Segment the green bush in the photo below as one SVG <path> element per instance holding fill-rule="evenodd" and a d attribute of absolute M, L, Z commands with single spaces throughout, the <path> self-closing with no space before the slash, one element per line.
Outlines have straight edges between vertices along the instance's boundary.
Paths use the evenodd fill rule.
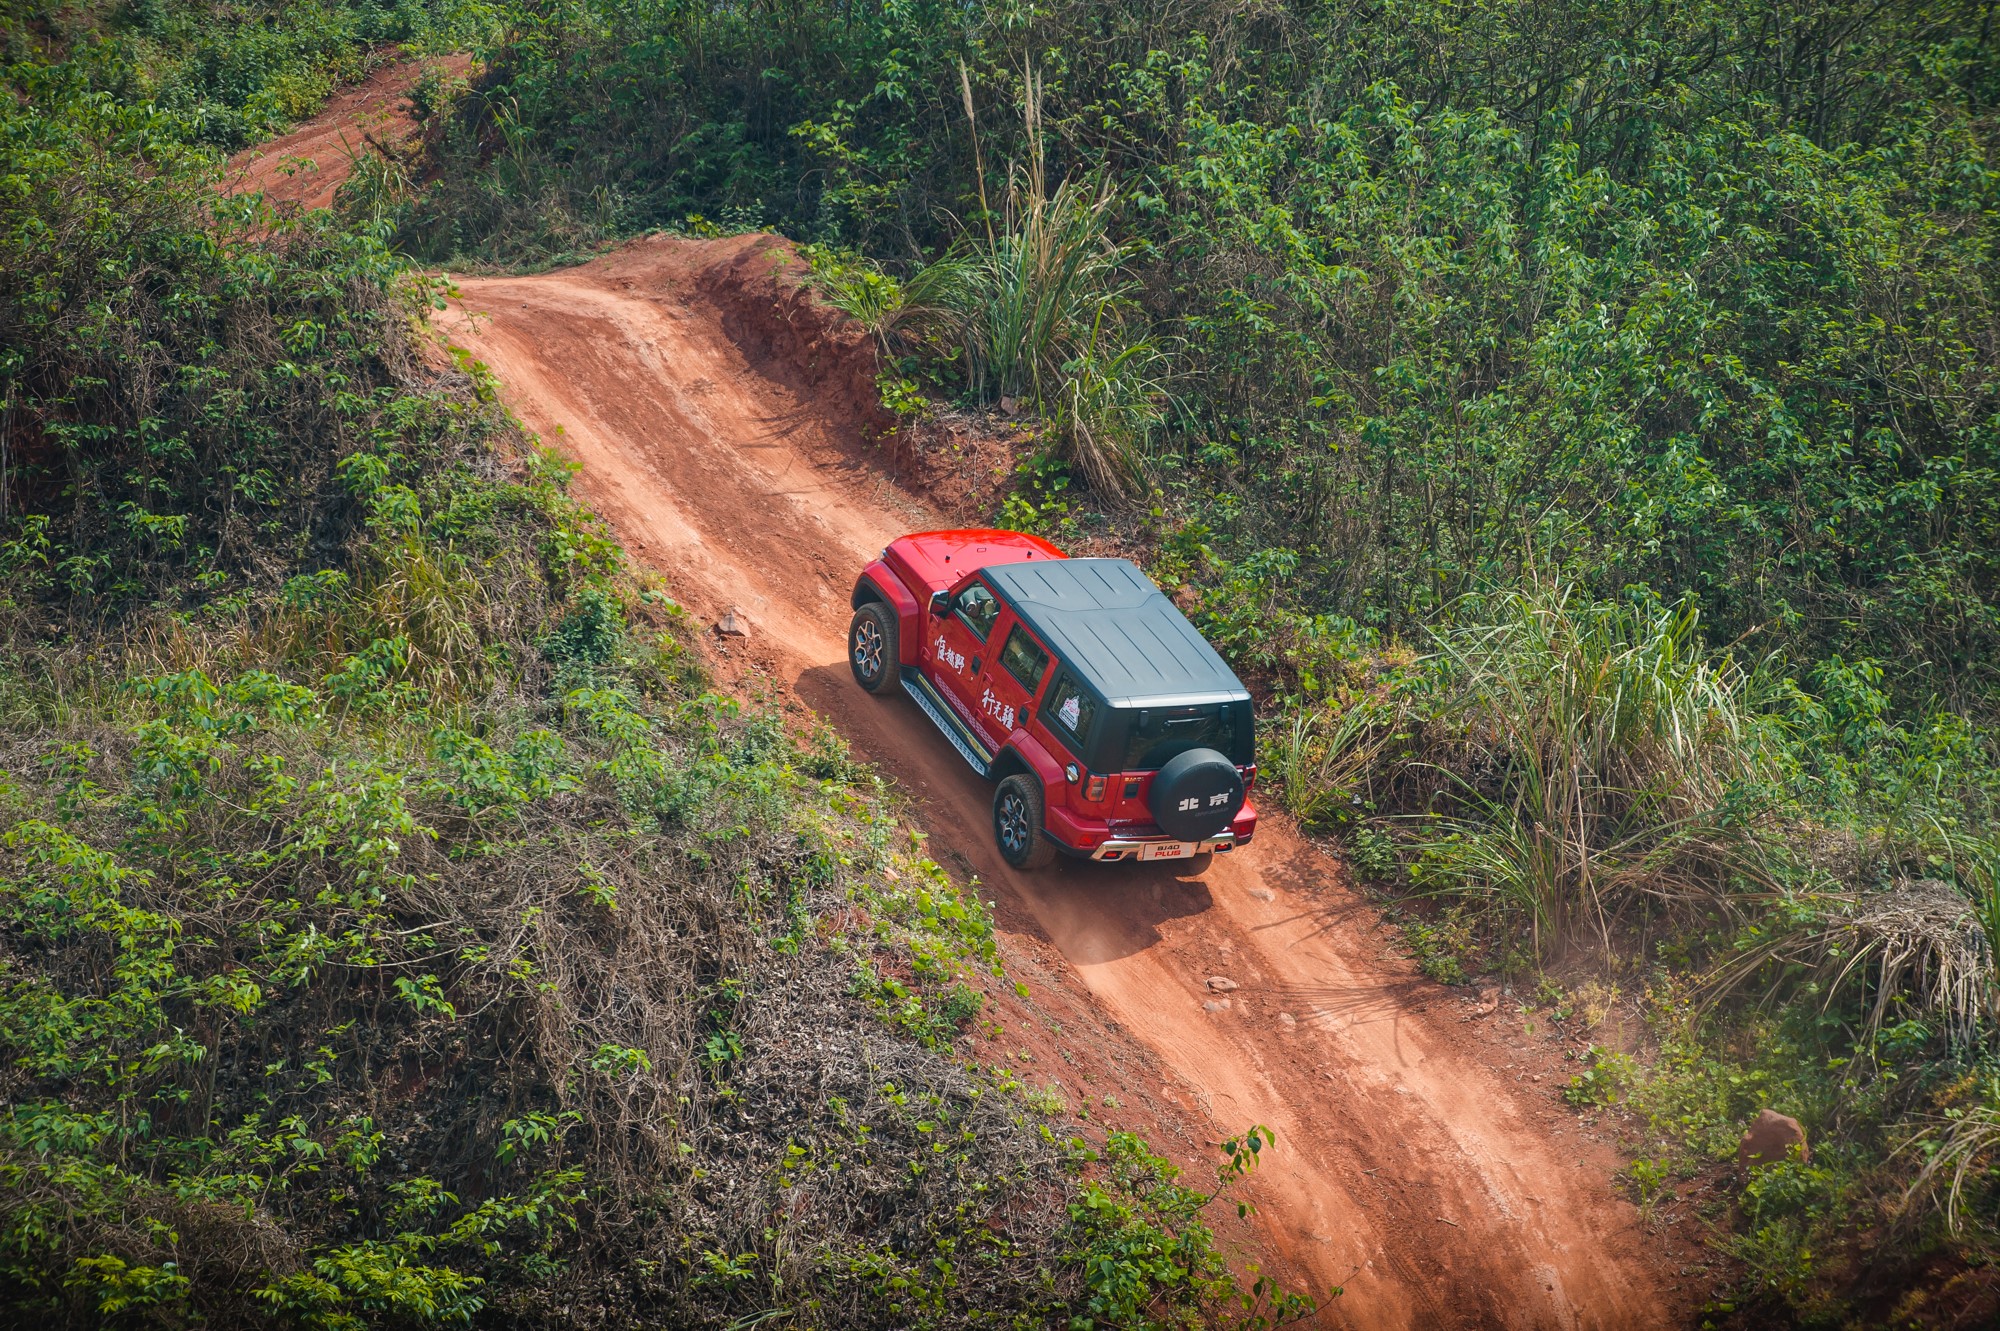
<path fill-rule="evenodd" d="M 391 365 L 407 356 L 402 331 L 417 303 L 399 265 L 372 239 L 309 221 L 254 240 L 268 224 L 249 203 L 216 203 L 205 159 L 177 141 L 186 125 L 154 108 L 125 106 L 104 95 L 62 95 L 0 118 L 0 362 L 0 405 L 9 419 L 9 485 L 16 508 L 14 599 L 78 597 L 113 608 L 159 598 L 172 586 L 212 596 L 270 576 L 314 547 L 341 543 L 340 510 L 327 502 L 336 463 L 415 422 L 394 419 L 383 389 Z M 406 415 L 432 409 L 411 398 L 393 406 Z"/>
<path fill-rule="evenodd" d="M 1572 1077 L 1562 1093 L 1564 1100 L 1575 1107 L 1581 1107 L 1616 1104 L 1624 1097 L 1635 1078 L 1635 1063 L 1631 1056 L 1592 1045 L 1583 1057 L 1586 1067 Z"/>
<path fill-rule="evenodd" d="M 1269 1130 L 1254 1126 L 1244 1136 L 1224 1142 L 1226 1160 L 1216 1192 L 1206 1194 L 1179 1183 L 1179 1170 L 1130 1133 L 1110 1132 L 1102 1152 L 1105 1181 L 1089 1180 L 1069 1209 L 1085 1288 L 1067 1323 L 1071 1331 L 1139 1325 L 1231 1325 L 1254 1331 L 1311 1316 L 1318 1309 L 1314 1299 L 1287 1294 L 1260 1277 L 1247 1292 L 1239 1289 L 1213 1245 L 1201 1213 L 1234 1183 L 1254 1170 L 1263 1150 L 1275 1144 Z M 1162 1289 L 1183 1295 L 1190 1304 L 1180 1316 L 1162 1317 L 1158 1298 Z"/>

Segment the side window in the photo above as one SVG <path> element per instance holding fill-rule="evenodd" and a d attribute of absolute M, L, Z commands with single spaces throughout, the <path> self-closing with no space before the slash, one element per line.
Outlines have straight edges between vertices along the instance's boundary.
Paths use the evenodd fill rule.
<path fill-rule="evenodd" d="M 1039 686 L 1046 670 L 1048 659 L 1046 652 L 1017 624 L 1009 634 L 1001 655 L 1002 662 L 1010 673 L 1021 683 L 1031 697 Z"/>
<path fill-rule="evenodd" d="M 1081 689 L 1074 677 L 1065 673 L 1050 690 L 1043 712 L 1057 731 L 1074 740 L 1079 750 L 1086 748 L 1093 732 L 1097 708 L 1095 701 Z"/>
<path fill-rule="evenodd" d="M 974 582 L 958 595 L 953 609 L 958 618 L 983 641 L 989 636 L 999 612 L 999 605 L 990 591 L 982 583 Z"/>

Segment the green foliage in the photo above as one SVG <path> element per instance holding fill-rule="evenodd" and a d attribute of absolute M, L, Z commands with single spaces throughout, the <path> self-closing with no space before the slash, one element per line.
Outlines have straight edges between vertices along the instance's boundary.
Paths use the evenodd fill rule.
<path fill-rule="evenodd" d="M 1130 252 L 1109 243 L 1105 231 L 1115 202 L 1111 190 L 1072 180 L 1047 193 L 1036 156 L 1024 186 L 1010 185 L 999 231 L 969 239 L 964 256 L 944 259 L 921 270 L 905 287 L 905 299 L 919 312 L 917 318 L 961 349 L 969 387 L 979 400 L 1032 402 L 1058 421 L 1067 459 L 1096 490 L 1114 499 L 1131 488 L 1138 463 L 1135 443 L 1159 415 L 1151 375 L 1159 357 L 1150 342 L 1130 339 L 1125 330 L 1133 287 L 1122 271 Z"/>
<path fill-rule="evenodd" d="M 406 286 L 383 247 L 368 238 L 304 223 L 256 244 L 249 238 L 267 224 L 248 203 L 214 204 L 203 157 L 177 142 L 178 124 L 156 109 L 66 93 L 0 118 L 0 177 L 8 194 L 0 227 L 0 339 L 13 349 L 0 367 L 0 407 L 9 419 L 9 487 L 41 522 L 25 528 L 34 549 L 15 594 L 88 598 L 110 606 L 158 596 L 183 585 L 209 597 L 258 575 L 258 551 L 296 549 L 314 533 L 298 500 L 328 484 L 333 463 L 389 429 L 381 360 L 400 355 Z"/>
<path fill-rule="evenodd" d="M 1575 1107 L 1616 1104 L 1623 1098 L 1635 1078 L 1636 1066 L 1631 1056 L 1592 1045 L 1582 1058 L 1586 1066 L 1572 1077 L 1562 1093 L 1564 1100 Z M 1647 1176 L 1635 1171 L 1635 1177 L 1645 1184 Z"/>
<path fill-rule="evenodd" d="M 579 595 L 577 607 L 565 616 L 541 646 L 544 654 L 559 665 L 572 662 L 588 665 L 602 665 L 610 660 L 614 651 L 622 644 L 625 626 L 622 612 L 614 600 L 600 588 L 585 588 Z"/>
<path fill-rule="evenodd" d="M 183 140 L 232 150 L 288 129 L 291 123 L 315 113 L 340 84 L 360 78 L 377 53 L 400 44 L 448 49 L 491 28 L 494 7 L 471 0 L 318 0 L 304 5 L 249 1 L 203 5 L 180 0 L 148 0 L 116 5 L 67 5 L 31 0 L 11 6 L 0 49 L 10 83 L 35 87 L 56 79 L 82 90 L 109 93 L 125 104 L 154 106 L 172 118 Z"/>
<path fill-rule="evenodd" d="M 1356 830 L 1350 839 L 1349 859 L 1362 874 L 1378 881 L 1391 879 L 1400 868 L 1400 861 L 1396 854 L 1393 839 L 1379 829 L 1364 826 Z"/>
<path fill-rule="evenodd" d="M 1071 1205 L 1072 1220 L 1086 1234 L 1083 1255 L 1089 1300 L 1070 1324 L 1077 1331 L 1130 1324 L 1141 1315 L 1157 1284 L 1215 1282 L 1222 1269 L 1212 1256 L 1203 1260 L 1208 1243 L 1196 1220 L 1208 1197 L 1176 1184 L 1177 1169 L 1126 1134 L 1114 1133 L 1106 1141 L 1105 1154 L 1113 1186 L 1086 1183 L 1082 1197 Z"/>
<path fill-rule="evenodd" d="M 1180 1170 L 1129 1133 L 1109 1133 L 1102 1154 L 1104 1181 L 1089 1180 L 1069 1209 L 1087 1294 L 1068 1321 L 1070 1331 L 1092 1331 L 1104 1327 L 1225 1325 L 1261 1329 L 1311 1316 L 1318 1308 L 1312 1298 L 1284 1293 L 1260 1277 L 1248 1291 L 1239 1290 L 1212 1244 L 1212 1236 L 1200 1217 L 1203 1211 L 1235 1182 L 1253 1172 L 1263 1151 L 1276 1141 L 1268 1129 L 1255 1125 L 1245 1135 L 1222 1143 L 1226 1159 L 1216 1193 L 1201 1193 L 1178 1182 Z M 1161 1291 L 1183 1295 L 1189 1302 L 1184 1316 L 1161 1318 L 1158 1301 Z"/>
<path fill-rule="evenodd" d="M 1417 918 L 1406 921 L 1402 926 L 1403 934 L 1423 973 L 1430 978 L 1443 984 L 1464 984 L 1468 979 L 1465 963 L 1474 943 L 1474 927 L 1462 908 L 1453 908 L 1434 918 Z"/>
<path fill-rule="evenodd" d="M 1642 1157 L 1632 1161 L 1626 1172 L 1631 1180 L 1643 1213 L 1650 1215 L 1659 1201 L 1667 1194 L 1672 1171 L 1667 1161 Z"/>
<path fill-rule="evenodd" d="M 1276 749 L 1268 768 L 1284 795 L 1288 807 L 1308 826 L 1340 826 L 1352 823 L 1373 807 L 1366 779 L 1392 737 L 1394 713 L 1365 698 L 1352 698 L 1344 705 L 1299 707 L 1286 718 L 1272 745 Z M 1392 845 L 1379 829 L 1358 828 L 1350 838 L 1350 859 L 1370 877 L 1385 878 L 1399 866 Z"/>
<path fill-rule="evenodd" d="M 892 354 L 896 346 L 891 336 L 911 313 L 902 282 L 864 258 L 823 246 L 809 245 L 802 247 L 817 286 L 828 301 L 876 337 L 878 345 L 884 356 Z"/>
<path fill-rule="evenodd" d="M 1817 1261 L 1815 1223 L 1824 1217 L 1837 1196 L 1831 1171 L 1791 1160 L 1756 1168 L 1743 1193 L 1748 1231 L 1733 1243 L 1733 1252 L 1746 1263 L 1763 1292 L 1795 1303 L 1807 1300 Z"/>
<path fill-rule="evenodd" d="M 1201 387 L 1153 437 L 1147 478 L 1233 558 L 1280 546 L 1297 556 L 1297 603 L 1407 630 L 1472 592 L 1551 564 L 1596 599 L 1648 585 L 1669 605 L 1688 595 L 1722 641 L 1747 633 L 1809 659 L 1835 650 L 1890 661 L 1892 694 L 1987 696 L 1992 682 L 1995 484 L 1990 126 L 1996 40 L 1971 0 L 1835 5 L 1803 27 L 1781 5 L 1700 3 L 1648 10 L 1607 26 L 1599 6 L 1559 0 L 1476 10 L 1421 0 L 1357 9 L 1109 9 L 1081 0 L 1038 9 L 796 6 L 780 14 L 567 0 L 522 23 L 440 154 L 440 179 L 405 213 L 402 235 L 428 255 L 537 256 L 697 214 L 744 219 L 875 259 L 903 282 L 868 281 L 871 327 L 918 304 L 909 286 L 988 269 L 962 368 L 992 394 L 1057 383 L 1094 402 L 1124 347 L 1172 333 L 1179 381 Z M 1100 291 L 1144 290 L 1107 353 L 1063 372 L 1068 353 L 1013 355 L 1063 302 L 1001 297 L 1064 286 L 1005 278 L 1043 252 L 1003 187 L 1069 180 L 1081 220 L 1112 194 L 1097 222 L 1125 257 Z M 1067 320 L 1084 346 L 1095 316 Z"/>
<path fill-rule="evenodd" d="M 254 1293 L 260 1300 L 316 1331 L 356 1331 L 383 1317 L 447 1325 L 468 1325 L 486 1302 L 474 1292 L 485 1282 L 446 1268 L 429 1267 L 414 1260 L 430 1245 L 407 1235 L 396 1242 L 369 1241 L 344 1247 L 314 1260 L 311 1274 L 294 1274 Z"/>
<path fill-rule="evenodd" d="M 999 956 L 986 911 L 908 841 L 873 778 L 827 735 L 796 745 L 780 718 L 711 693 L 665 596 L 633 588 L 608 533 L 566 494 L 567 468 L 517 435 L 476 364 L 466 393 L 415 356 L 407 328 L 430 294 L 371 229 L 324 214 L 288 222 L 213 195 L 213 159 L 192 146 L 260 133 L 362 67 L 369 32 L 442 42 L 478 8 L 290 7 L 268 25 L 170 4 L 119 10 L 69 64 L 16 67 L 18 99 L 0 113 L 0 573 L 0 1061 L 0 1317 L 40 1326 L 272 1324 L 334 1329 L 636 1313 L 672 1325 L 734 1325 L 779 1310 L 841 1326 L 1049 1325 L 1084 1295 L 1065 1209 L 1080 1161 L 952 1054 Z M 163 109 L 209 59 L 244 62 L 197 113 Z M 1192 1287 L 1142 1274 L 1149 1308 L 1190 1307 Z M 455 92 L 420 86 L 429 120 Z"/>

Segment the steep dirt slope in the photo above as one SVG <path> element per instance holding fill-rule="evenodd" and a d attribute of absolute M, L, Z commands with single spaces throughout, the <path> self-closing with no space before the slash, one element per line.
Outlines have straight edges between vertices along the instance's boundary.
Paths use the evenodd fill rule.
<path fill-rule="evenodd" d="M 738 606 L 751 625 L 747 640 L 718 640 L 718 658 L 743 686 L 794 696 L 839 726 L 859 752 L 909 789 L 938 853 L 980 876 L 1015 953 L 1077 976 L 1116 1029 L 1146 1048 L 1168 1084 L 1132 1091 L 1185 1106 L 1212 1140 L 1260 1121 L 1276 1130 L 1280 1148 L 1251 1185 L 1266 1240 L 1286 1269 L 1347 1290 L 1318 1320 L 1327 1327 L 1645 1328 L 1683 1323 L 1689 1296 L 1671 1286 L 1632 1209 L 1608 1183 L 1619 1161 L 1552 1107 L 1550 1091 L 1510 1076 L 1507 1048 L 1462 1022 L 1463 1004 L 1388 952 L 1377 922 L 1327 859 L 1270 816 L 1253 848 L 1194 877 L 1168 866 L 1065 866 L 1037 875 L 1016 874 L 991 849 L 989 792 L 907 701 L 871 698 L 852 685 L 843 658 L 849 587 L 860 565 L 900 532 L 948 523 L 892 482 L 882 445 L 867 441 L 866 370 L 855 370 L 858 336 L 837 334 L 771 271 L 793 260 L 769 237 L 714 241 L 649 238 L 581 268 L 529 277 L 467 280 L 440 328 L 492 368 L 521 419 L 581 462 L 580 484 L 638 559 L 665 572 L 676 595 L 709 621 Z M 1224 1007 L 1204 985 L 1215 974 L 1241 983 Z"/>
<path fill-rule="evenodd" d="M 223 180 L 223 190 L 231 195 L 261 191 L 280 210 L 309 210 L 331 206 L 338 187 L 348 179 L 359 156 L 371 151 L 403 148 L 418 128 L 409 110 L 408 96 L 427 62 L 409 59 L 382 66 L 361 83 L 335 93 L 321 112 L 289 133 L 232 157 Z M 452 77 L 465 76 L 474 65 L 470 56 L 454 55 L 428 62 Z"/>

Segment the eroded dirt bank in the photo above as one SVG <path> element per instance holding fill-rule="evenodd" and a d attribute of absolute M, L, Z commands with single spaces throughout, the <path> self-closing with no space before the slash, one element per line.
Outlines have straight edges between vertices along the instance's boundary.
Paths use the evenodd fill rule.
<path fill-rule="evenodd" d="M 708 622 L 740 606 L 752 633 L 717 647 L 727 678 L 812 707 L 912 795 L 936 854 L 979 876 L 995 902 L 1010 955 L 1049 985 L 1079 980 L 1102 1017 L 1102 1038 L 1132 1040 L 1141 1054 L 1118 1066 L 1160 1070 L 1160 1085 L 1128 1085 L 1119 1095 L 1213 1139 L 1261 1122 L 1277 1130 L 1279 1149 L 1249 1187 L 1274 1263 L 1315 1287 L 1345 1286 L 1319 1323 L 1347 1327 L 1647 1328 L 1683 1324 L 1691 1296 L 1666 1276 L 1659 1249 L 1609 1181 L 1619 1161 L 1552 1104 L 1549 1087 L 1520 1082 L 1504 1045 L 1462 1020 L 1463 1004 L 1387 950 L 1377 919 L 1326 858 L 1269 815 L 1253 848 L 1194 877 L 1164 866 L 1073 866 L 1022 876 L 998 860 L 988 830 L 989 792 L 907 701 L 871 698 L 852 685 L 842 655 L 853 574 L 896 534 L 948 521 L 896 485 L 851 361 L 860 335 L 825 327 L 773 272 L 797 261 L 768 236 L 712 241 L 649 238 L 580 268 L 528 277 L 467 280 L 439 328 L 493 369 L 521 420 L 581 463 L 580 486 L 639 560 L 664 572 L 677 597 Z M 1204 982 L 1219 974 L 1240 983 L 1224 1007 Z"/>

